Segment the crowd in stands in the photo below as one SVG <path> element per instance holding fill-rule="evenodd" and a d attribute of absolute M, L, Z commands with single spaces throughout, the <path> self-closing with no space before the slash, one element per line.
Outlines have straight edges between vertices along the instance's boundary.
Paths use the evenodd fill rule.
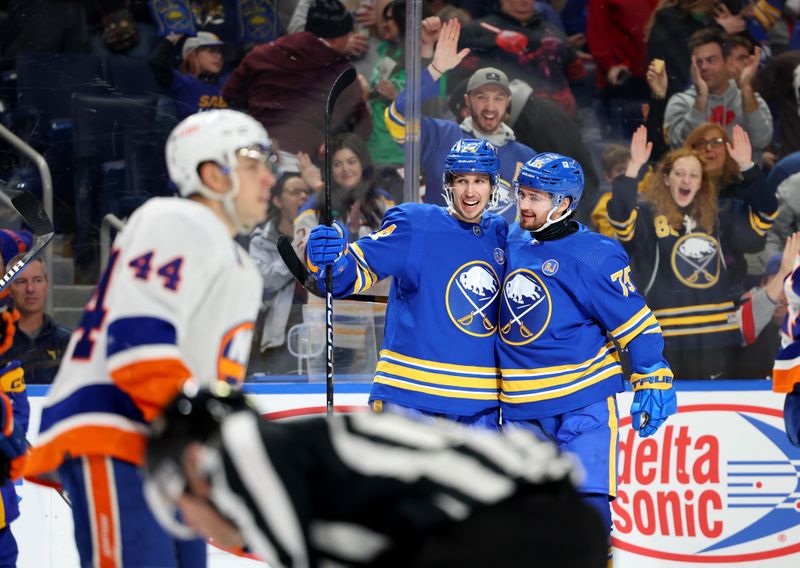
<path fill-rule="evenodd" d="M 422 95 L 420 200 L 446 205 L 441 191 L 443 158 L 456 140 L 466 136 L 490 140 L 499 150 L 502 189 L 493 209 L 512 223 L 517 210 L 510 187 L 521 164 L 539 152 L 552 151 L 576 158 L 586 172 L 586 188 L 576 219 L 621 242 L 630 256 L 633 278 L 664 330 L 667 357 L 677 378 L 763 378 L 770 374 L 786 299 L 777 284 L 792 269 L 800 226 L 800 0 L 425 0 L 419 33 Z M 263 124 L 277 145 L 282 175 L 272 191 L 269 219 L 244 242 L 264 275 L 263 312 L 249 371 L 267 376 L 306 375 L 312 358 L 322 356 L 308 307 L 315 302 L 294 280 L 278 254 L 278 238 L 287 237 L 302 258 L 308 234 L 328 206 L 353 240 L 379 229 L 384 212 L 403 199 L 403 169 L 408 110 L 406 0 L 8 0 L 0 2 L 0 121 L 44 155 L 52 169 L 56 231 L 67 235 L 65 254 L 74 258 L 77 283 L 96 283 L 102 264 L 97 245 L 102 218 L 109 213 L 123 219 L 151 196 L 171 194 L 162 157 L 165 135 L 178 120 L 200 110 L 231 107 L 246 111 Z M 49 278 L 41 262 L 32 264 L 12 290 L 23 314 L 17 336 L 30 382 L 49 383 L 68 334 L 42 310 Z M 359 77 L 341 96 L 333 112 L 331 203 L 324 202 L 325 98 L 334 79 L 352 65 Z M 42 191 L 34 168 L 0 140 L 0 188 Z M 380 336 L 378 309 L 366 316 L 345 313 L 335 326 L 339 335 Z M 346 364 L 361 360 L 338 349 L 342 372 L 373 372 Z M 3 263 L 8 264 L 17 251 L 15 241 L 4 240 Z M 453 40 L 454 50 L 439 49 L 442 34 Z"/>

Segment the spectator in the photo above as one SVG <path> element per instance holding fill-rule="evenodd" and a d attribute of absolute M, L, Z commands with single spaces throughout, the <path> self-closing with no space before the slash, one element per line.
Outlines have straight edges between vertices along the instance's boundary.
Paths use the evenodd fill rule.
<path fill-rule="evenodd" d="M 780 330 L 787 313 L 787 302 L 782 283 L 792 271 L 794 260 L 797 256 L 800 243 L 800 233 L 796 233 L 786 241 L 786 246 L 783 254 L 778 253 L 770 257 L 759 285 L 744 295 L 742 305 L 738 311 L 743 343 L 738 347 L 731 360 L 727 376 L 731 378 L 753 378 L 762 379 L 771 375 L 775 356 L 781 345 Z"/>
<path fill-rule="evenodd" d="M 441 187 L 444 160 L 453 144 L 465 136 L 488 140 L 496 147 L 500 161 L 500 195 L 496 206 L 490 205 L 488 211 L 504 215 L 508 220 L 513 221 L 516 211 L 510 198 L 509 188 L 520 166 L 536 154 L 532 149 L 516 141 L 514 131 L 505 123 L 511 99 L 509 82 L 505 73 L 498 69 L 489 67 L 476 70 L 469 79 L 464 97 L 464 106 L 466 117 L 456 116 L 460 123 L 422 116 L 420 121 L 421 137 L 421 165 L 425 172 L 425 203 L 444 205 L 444 196 L 433 189 Z M 438 94 L 437 83 L 445 73 L 457 67 L 469 50 L 456 51 L 461 27 L 457 20 L 450 20 L 443 23 L 437 16 L 423 21 L 423 55 L 432 48 L 433 42 L 438 38 L 432 62 L 421 74 L 421 89 L 423 101 Z M 405 141 L 405 123 L 406 92 L 402 91 L 388 109 L 385 118 L 388 130 L 399 144 Z"/>
<path fill-rule="evenodd" d="M 185 38 L 181 50 L 181 63 L 179 69 L 173 68 L 172 63 L 177 45 L 182 35 L 173 33 L 160 40 L 149 61 L 150 67 L 158 84 L 167 90 L 176 103 L 177 119 L 182 119 L 191 114 L 213 108 L 227 108 L 227 104 L 222 95 L 222 86 L 229 75 L 222 73 L 224 63 L 232 54 L 231 46 L 227 45 L 214 34 L 200 31 L 196 37 Z"/>
<path fill-rule="evenodd" d="M 665 353 L 676 378 L 714 378 L 722 376 L 727 369 L 727 359 L 742 337 L 735 322 L 736 306 L 729 298 L 734 290 L 721 251 L 736 253 L 757 252 L 763 248 L 765 235 L 751 224 L 752 212 L 746 204 L 734 199 L 719 201 L 709 172 L 704 169 L 702 157 L 692 149 L 682 148 L 669 152 L 659 163 L 655 173 L 649 179 L 641 201 L 637 201 L 636 176 L 649 157 L 652 145 L 648 143 L 646 130 L 642 125 L 632 137 L 630 162 L 625 174 L 614 181 L 612 198 L 608 204 L 609 220 L 632 260 L 633 275 L 647 299 L 663 330 L 666 348 Z M 750 150 L 743 137 L 736 137 L 729 151 L 739 161 L 745 159 Z"/>
<path fill-rule="evenodd" d="M 774 191 L 767 186 L 760 167 L 745 153 L 738 154 L 730 151 L 731 143 L 725 130 L 720 124 L 704 123 L 699 126 L 687 137 L 684 147 L 694 149 L 704 160 L 704 168 L 709 174 L 716 188 L 720 202 L 731 199 L 740 200 L 749 206 L 753 214 L 750 220 L 752 230 L 765 234 L 773 224 L 778 206 L 778 201 Z M 748 273 L 762 274 L 763 270 L 754 265 L 750 270 L 743 255 L 727 250 L 724 254 L 733 282 L 743 283 Z M 733 137 L 742 139 L 737 143 L 734 139 L 733 146 L 743 148 L 745 144 L 749 146 L 746 132 L 736 124 L 733 128 Z"/>
<path fill-rule="evenodd" d="M 16 323 L 16 332 L 13 345 L 7 354 L 10 358 L 19 360 L 24 368 L 26 384 L 51 384 L 57 371 L 71 335 L 70 331 L 54 322 L 51 316 L 44 312 L 48 294 L 48 278 L 42 258 L 34 258 L 18 275 L 10 286 L 10 294 L 21 317 Z M 8 260 L 7 269 L 24 256 L 20 254 Z"/>
<path fill-rule="evenodd" d="M 780 143 L 778 157 L 782 158 L 800 150 L 800 50 L 794 50 L 779 55 L 768 62 L 758 75 L 755 82 L 755 89 L 767 102 L 772 104 L 773 108 L 777 108 L 778 139 Z"/>
<path fill-rule="evenodd" d="M 607 203 L 612 198 L 611 185 L 617 177 L 624 175 L 631 157 L 629 148 L 619 144 L 610 144 L 604 148 L 601 157 L 601 163 L 603 179 L 605 183 L 597 203 L 591 214 L 591 219 L 598 232 L 612 238 L 616 238 L 616 233 L 608 221 L 607 210 Z"/>
<path fill-rule="evenodd" d="M 728 33 L 738 33 L 745 29 L 742 18 L 715 17 L 714 8 L 719 0 L 661 0 L 645 30 L 648 60 L 659 59 L 665 61 L 669 74 L 669 96 L 688 87 L 690 83 L 691 51 L 688 40 L 697 31 L 712 26 L 717 29 L 723 29 Z"/>
<path fill-rule="evenodd" d="M 295 360 L 286 347 L 286 332 L 289 327 L 302 321 L 301 308 L 306 295 L 296 286 L 292 275 L 278 253 L 277 246 L 278 238 L 283 235 L 291 239 L 294 235 L 293 222 L 301 205 L 305 202 L 311 192 L 307 184 L 297 173 L 286 173 L 279 178 L 271 193 L 270 206 L 265 224 L 255 229 L 250 237 L 249 252 L 264 279 L 263 300 L 266 312 L 258 350 L 253 351 L 248 370 L 270 374 L 285 374 L 294 367 Z"/>
<path fill-rule="evenodd" d="M 787 237 L 800 229 L 800 152 L 795 152 L 779 161 L 771 171 L 767 179 L 767 185 L 772 191 L 776 191 L 779 204 L 778 212 L 773 225 L 767 236 L 767 242 L 763 256 L 768 257 L 777 253 L 781 250 Z"/>
<path fill-rule="evenodd" d="M 465 64 L 468 69 L 489 65 L 499 67 L 512 79 L 518 78 L 530 83 L 536 95 L 548 98 L 556 102 L 570 115 L 575 115 L 577 108 L 575 98 L 571 88 L 585 77 L 586 72 L 583 64 L 564 33 L 558 27 L 546 22 L 537 12 L 533 0 L 499 0 L 499 8 L 491 15 L 475 20 L 464 28 L 460 45 L 471 49 L 473 58 Z"/>
<path fill-rule="evenodd" d="M 331 198 L 331 209 L 334 220 L 339 220 L 349 230 L 349 240 L 354 241 L 377 230 L 381 225 L 384 213 L 395 204 L 389 194 L 378 185 L 375 172 L 367 146 L 358 136 L 351 134 L 344 134 L 336 137 L 332 144 L 331 155 L 332 173 Z M 303 257 L 306 242 L 311 229 L 319 224 L 322 212 L 325 207 L 324 192 L 318 190 L 302 206 L 294 222 L 294 240 L 299 256 Z M 308 156 L 301 154 L 298 158 L 302 175 L 312 189 L 321 189 L 323 185 L 319 170 L 311 162 Z"/>
<path fill-rule="evenodd" d="M 647 62 L 644 35 L 645 27 L 656 7 L 658 0 L 590 0 L 588 4 L 587 35 L 589 50 L 594 58 L 596 66 L 596 85 L 602 92 L 603 98 L 606 102 L 611 98 L 646 98 L 648 93 L 645 76 Z"/>
<path fill-rule="evenodd" d="M 753 147 L 753 160 L 760 163 L 762 150 L 770 143 L 773 130 L 771 113 L 764 100 L 754 91 L 752 83 L 760 60 L 760 48 L 756 48 L 747 65 L 741 71 L 739 85 L 731 78 L 726 62 L 729 52 L 726 35 L 714 30 L 702 30 L 692 36 L 689 43 L 692 55 L 691 65 L 693 86 L 681 93 L 677 93 L 670 98 L 665 111 L 664 128 L 666 135 L 673 146 L 682 145 L 691 131 L 704 122 L 713 122 L 724 126 L 730 135 L 733 125 L 740 124 L 748 134 Z"/>
<path fill-rule="evenodd" d="M 324 142 L 325 114 L 325 102 L 331 86 L 338 75 L 351 65 L 343 54 L 353 29 L 352 15 L 336 0 L 316 0 L 309 10 L 307 31 L 288 34 L 271 43 L 258 46 L 248 53 L 223 87 L 223 96 L 232 106 L 244 108 L 268 129 L 272 138 L 278 141 L 282 150 L 292 154 L 303 152 L 316 159 Z M 359 83 L 353 83 L 341 95 L 333 112 L 333 132 L 354 131 L 366 139 L 373 128 L 365 100 L 365 94 Z"/>
<path fill-rule="evenodd" d="M 355 22 L 359 28 L 363 29 L 377 25 L 380 13 L 374 8 L 374 2 L 360 2 L 356 0 L 347 0 L 342 4 L 355 14 Z M 302 31 L 310 31 L 307 26 L 309 10 L 316 0 L 299 0 L 296 5 L 291 17 L 287 31 L 290 33 Z M 344 51 L 347 56 L 354 58 L 364 57 L 369 48 L 369 37 L 364 33 L 354 33 L 349 36 Z"/>
<path fill-rule="evenodd" d="M 741 87 L 741 79 L 742 71 L 747 67 L 751 60 L 751 56 L 755 53 L 753 43 L 743 36 L 735 35 L 730 35 L 726 38 L 729 48 L 729 52 L 726 58 L 726 63 L 730 77 Z"/>
<path fill-rule="evenodd" d="M 373 117 L 373 130 L 367 142 L 372 157 L 375 163 L 396 166 L 404 166 L 404 153 L 402 148 L 397 145 L 388 130 L 385 121 L 381 120 L 388 106 L 406 86 L 405 60 L 405 22 L 406 0 L 378 0 L 375 6 L 378 17 L 378 32 L 383 41 L 377 47 L 378 59 L 372 70 L 369 81 L 370 97 L 369 101 L 370 111 Z M 432 109 L 440 103 L 439 98 L 431 98 L 426 103 L 426 111 L 441 115 L 440 109 Z M 444 81 L 441 81 L 440 96 L 444 96 Z"/>

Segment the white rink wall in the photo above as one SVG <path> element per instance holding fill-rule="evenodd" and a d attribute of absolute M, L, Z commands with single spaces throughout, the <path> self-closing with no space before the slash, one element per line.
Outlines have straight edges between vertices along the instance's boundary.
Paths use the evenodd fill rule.
<path fill-rule="evenodd" d="M 749 568 L 795 568 L 800 565 L 800 451 L 789 444 L 783 431 L 782 410 L 783 397 L 770 392 L 768 381 L 698 381 L 679 385 L 679 412 L 653 437 L 646 440 L 632 434 L 628 413 L 633 393 L 620 394 L 620 423 L 619 496 L 614 505 L 614 568 L 673 568 L 703 565 Z M 26 482 L 19 486 L 21 517 L 11 526 L 21 547 L 18 568 L 69 568 L 78 566 L 77 552 L 72 539 L 72 523 L 69 508 L 55 491 Z M 261 411 L 278 420 L 292 416 L 325 412 L 324 384 L 261 384 L 246 385 Z M 368 384 L 351 383 L 337 385 L 336 406 L 343 410 L 366 406 Z M 213 568 L 243 568 L 265 564 L 249 559 L 236 557 L 209 546 L 209 565 Z M 31 410 L 30 439 L 34 445 L 45 388 L 30 387 Z"/>

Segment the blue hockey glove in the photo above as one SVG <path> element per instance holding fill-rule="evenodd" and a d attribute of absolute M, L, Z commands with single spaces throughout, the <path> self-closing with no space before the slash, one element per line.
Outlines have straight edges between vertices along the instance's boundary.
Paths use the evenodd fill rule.
<path fill-rule="evenodd" d="M 344 258 L 347 253 L 347 240 L 344 226 L 337 222 L 331 227 L 319 225 L 312 229 L 307 246 L 307 253 L 309 269 L 315 273 L 328 264 L 332 265 L 333 273 L 337 272 L 337 268 L 345 262 Z"/>
<path fill-rule="evenodd" d="M 800 447 L 800 383 L 796 383 L 793 388 L 793 391 L 787 394 L 784 403 L 784 419 L 786 432 L 792 444 L 796 446 Z"/>
<path fill-rule="evenodd" d="M 631 380 L 634 392 L 634 398 L 631 407 L 632 427 L 639 432 L 640 437 L 652 436 L 670 415 L 677 413 L 677 400 L 672 385 L 673 376 L 671 370 L 662 367 L 650 373 L 643 374 L 633 373 Z"/>

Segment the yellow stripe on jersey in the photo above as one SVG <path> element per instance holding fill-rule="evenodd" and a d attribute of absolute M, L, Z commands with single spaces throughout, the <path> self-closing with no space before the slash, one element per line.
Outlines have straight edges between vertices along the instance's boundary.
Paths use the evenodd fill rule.
<path fill-rule="evenodd" d="M 501 369 L 501 372 L 504 377 L 521 377 L 544 376 L 551 375 L 562 372 L 573 372 L 590 366 L 596 361 L 606 356 L 613 347 L 613 343 L 606 343 L 592 358 L 582 362 L 574 364 L 562 365 L 547 367 L 542 367 L 535 369 Z"/>
<path fill-rule="evenodd" d="M 569 386 L 542 392 L 525 395 L 512 395 L 505 392 L 506 383 L 504 382 L 500 397 L 501 402 L 512 404 L 518 404 L 534 402 L 556 398 L 560 398 L 578 391 L 600 382 L 607 378 L 621 373 L 621 368 L 618 364 L 606 370 L 577 382 Z"/>
<path fill-rule="evenodd" d="M 412 357 L 384 349 L 379 354 L 381 360 L 391 360 L 397 362 L 405 363 L 421 367 L 427 370 L 435 371 L 437 370 L 457 372 L 463 374 L 498 376 L 498 369 L 495 367 L 490 367 L 450 364 L 422 359 Z"/>
<path fill-rule="evenodd" d="M 555 376 L 527 379 L 512 378 L 503 369 L 503 390 L 506 392 L 517 392 L 528 391 L 567 385 L 583 379 L 598 372 L 604 367 L 610 365 L 614 365 L 617 373 L 621 371 L 621 367 L 619 367 L 619 358 L 615 351 L 601 359 L 592 363 L 587 367 L 574 372 Z M 535 374 L 540 374 L 543 369 L 536 369 Z M 509 380 L 505 380 L 508 376 Z"/>
<path fill-rule="evenodd" d="M 612 331 L 611 334 L 619 343 L 621 348 L 625 348 L 629 343 L 639 335 L 645 332 L 652 333 L 657 331 L 654 327 L 658 327 L 659 321 L 646 305 L 641 310 L 624 323 Z"/>
<path fill-rule="evenodd" d="M 654 313 L 659 322 L 663 322 L 663 316 L 692 315 L 701 312 L 710 312 L 735 311 L 735 307 L 733 301 L 729 301 L 716 304 L 701 304 L 671 308 L 655 309 Z"/>
<path fill-rule="evenodd" d="M 353 243 L 348 246 L 350 250 L 353 254 L 353 256 L 356 261 L 356 269 L 357 277 L 353 293 L 357 293 L 365 289 L 372 287 L 378 280 L 377 275 L 373 272 L 364 258 L 363 252 L 357 243 Z"/>
<path fill-rule="evenodd" d="M 388 131 L 395 141 L 403 145 L 405 141 L 405 119 L 397 110 L 395 103 L 393 101 L 386 109 L 384 113 L 384 121 Z"/>
<path fill-rule="evenodd" d="M 497 400 L 498 396 L 496 389 L 492 392 L 470 391 L 460 391 L 452 389 L 440 388 L 422 385 L 379 375 L 375 375 L 374 382 L 400 389 L 405 390 L 424 393 L 441 397 L 480 400 Z"/>
<path fill-rule="evenodd" d="M 496 377 L 488 378 L 480 378 L 450 375 L 411 368 L 386 361 L 379 361 L 376 370 L 377 373 L 384 373 L 434 385 L 461 387 L 470 389 L 475 388 L 489 390 L 491 389 L 496 391 L 498 386 L 498 381 Z"/>
<path fill-rule="evenodd" d="M 739 330 L 739 324 L 728 324 L 724 325 L 710 326 L 676 329 L 663 328 L 663 332 L 664 337 L 672 337 L 688 335 L 715 333 L 719 333 Z"/>

